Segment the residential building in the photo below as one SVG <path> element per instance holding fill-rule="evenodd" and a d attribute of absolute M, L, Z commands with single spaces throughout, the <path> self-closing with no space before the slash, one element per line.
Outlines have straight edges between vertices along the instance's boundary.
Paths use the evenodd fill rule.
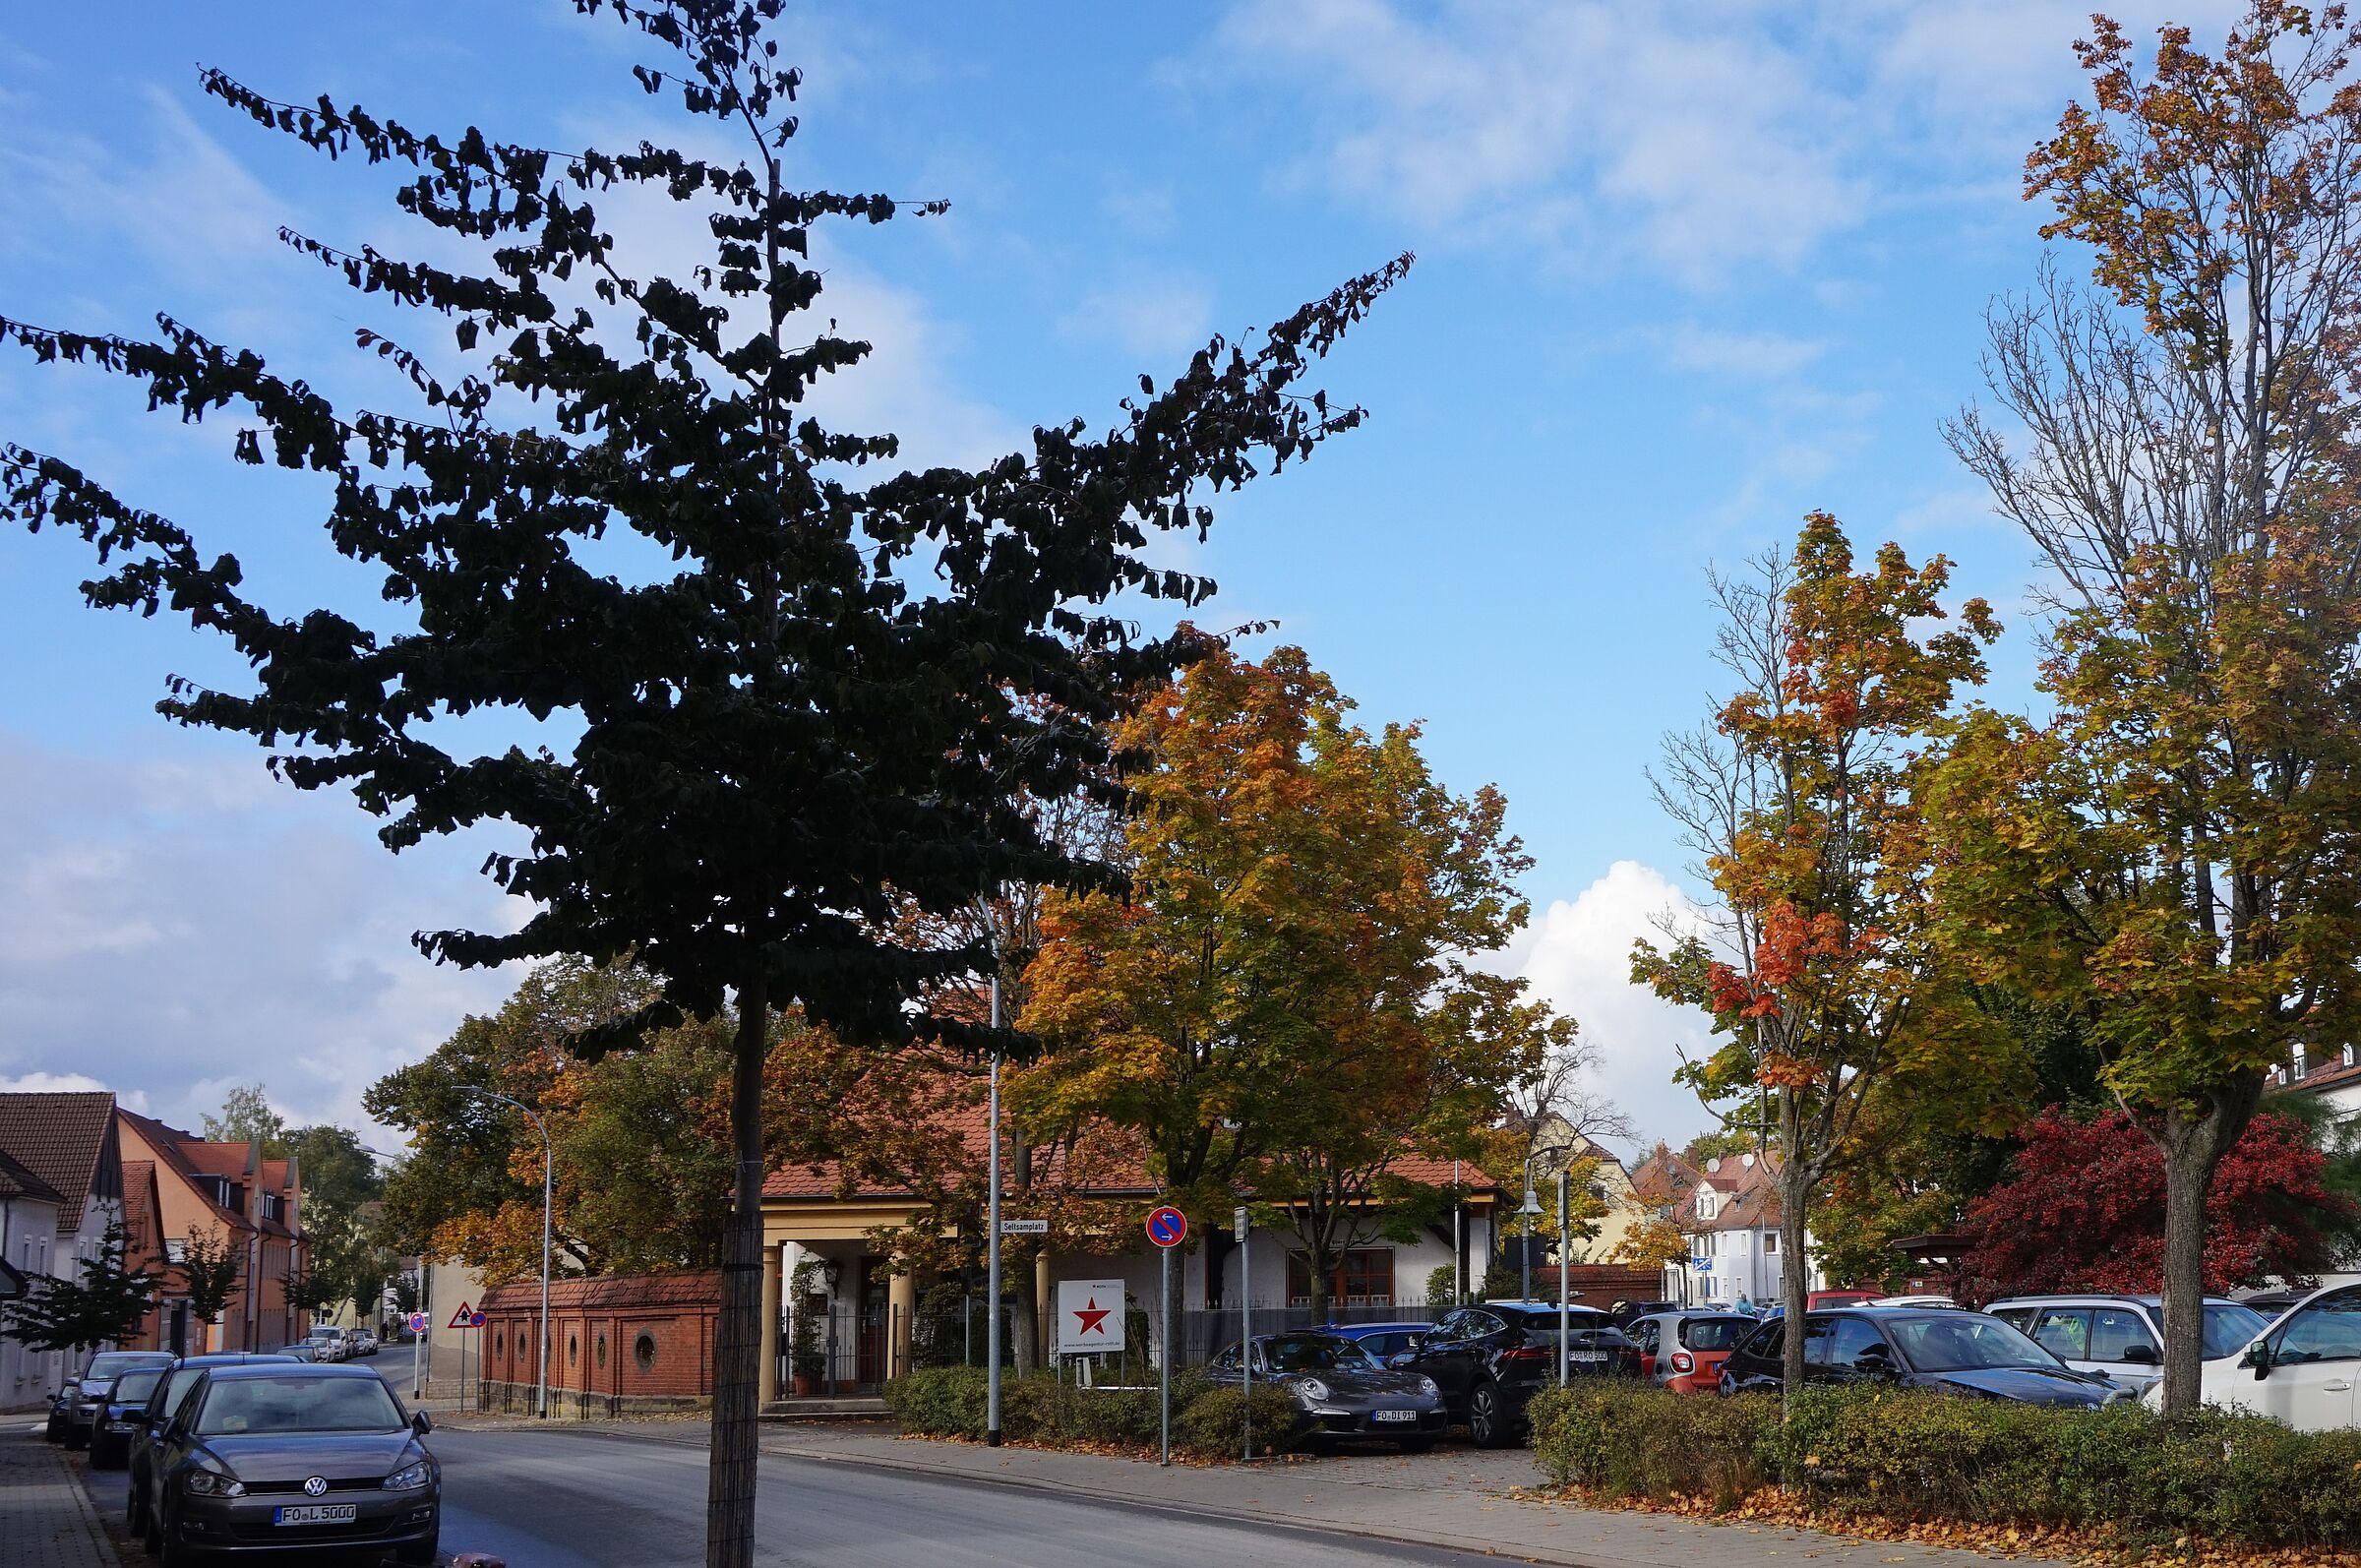
<path fill-rule="evenodd" d="M 918 1224 L 944 1225 L 933 1195 L 906 1179 L 884 1178 L 824 1162 L 776 1169 L 763 1189 L 765 1329 L 763 1398 L 774 1396 L 780 1337 L 801 1313 L 813 1315 L 834 1387 L 871 1387 L 910 1366 L 913 1323 L 930 1277 L 897 1268 L 889 1242 L 893 1233 Z M 1033 1157 L 1035 1191 L 1056 1193 L 1060 1208 L 1112 1215 L 1103 1245 L 1043 1249 L 1029 1262 L 1013 1247 L 1005 1277 L 1019 1290 L 1029 1273 L 1038 1323 L 1047 1337 L 1058 1279 L 1119 1280 L 1126 1297 L 1144 1311 L 1157 1302 L 1162 1259 L 1143 1226 L 1160 1199 L 1143 1155 L 1120 1136 L 1101 1134 Z M 1495 1247 L 1502 1194 L 1491 1177 L 1469 1164 L 1405 1156 L 1392 1170 L 1412 1180 L 1459 1190 L 1460 1201 L 1411 1241 L 1371 1236 L 1347 1250 L 1329 1290 L 1333 1312 L 1362 1316 L 1424 1313 L 1430 1277 L 1448 1269 L 1474 1287 Z M 1180 1276 L 1182 1333 L 1203 1341 L 1236 1333 L 1231 1321 L 1244 1296 L 1269 1328 L 1305 1320 L 1310 1281 L 1293 1228 L 1256 1225 L 1241 1246 L 1225 1214 L 1194 1217 L 1195 1229 L 1172 1259 Z M 940 1130 L 963 1203 L 970 1203 L 990 1144 L 982 1106 L 946 1102 L 932 1121 Z M 972 1315 L 979 1348 L 985 1331 L 981 1306 Z M 1008 1198 L 1008 1213 L 1028 1212 L 1022 1199 Z"/>
<path fill-rule="evenodd" d="M 1778 1157 L 1775 1153 L 1719 1156 L 1706 1162 L 1685 1201 L 1676 1207 L 1674 1217 L 1691 1243 L 1689 1261 L 1667 1271 L 1676 1297 L 1684 1302 L 1735 1304 L 1741 1297 L 1760 1304 L 1779 1301 L 1789 1261 L 1782 1252 L 1781 1231 L 1783 1207 L 1777 1186 Z M 1817 1288 L 1817 1275 L 1806 1262 L 1806 1289 Z"/>
<path fill-rule="evenodd" d="M 2348 1146 L 2361 1143 L 2361 1061 L 2357 1061 L 2355 1048 L 2349 1045 L 2334 1049 L 2297 1047 L 2286 1065 L 2271 1072 L 2272 1083 L 2279 1091 L 2307 1094 L 2326 1106 Z M 2361 1256 L 2344 1257 L 2341 1270 L 2321 1275 L 2323 1284 L 2341 1284 L 2361 1281 Z"/>
<path fill-rule="evenodd" d="M 161 1341 L 165 1347 L 198 1350 L 265 1350 L 303 1338 L 309 1326 L 288 1300 L 288 1282 L 310 1268 L 301 1227 L 301 1181 L 296 1160 L 265 1158 L 260 1143 L 212 1142 L 138 1114 L 118 1112 L 124 1145 L 134 1158 L 153 1164 L 162 1244 L 168 1257 L 178 1260 L 193 1235 L 225 1240 L 239 1260 L 237 1286 L 216 1324 L 194 1321 L 181 1280 L 168 1281 L 162 1307 Z"/>
<path fill-rule="evenodd" d="M 0 1153 L 9 1163 L 5 1183 L 18 1189 L 13 1195 L 0 1190 L 0 1214 L 12 1268 L 28 1288 L 39 1276 L 78 1280 L 104 1253 L 109 1234 L 124 1218 L 123 1162 L 113 1117 L 113 1095 L 101 1091 L 82 1093 L 0 1093 Z M 64 1354 L 28 1355 L 11 1343 L 0 1355 L 0 1408 L 20 1408 L 44 1396 L 64 1375 Z"/>

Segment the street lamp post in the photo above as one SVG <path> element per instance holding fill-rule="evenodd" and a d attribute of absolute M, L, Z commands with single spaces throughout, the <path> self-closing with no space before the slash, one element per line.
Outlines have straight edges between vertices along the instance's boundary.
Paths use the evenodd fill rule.
<path fill-rule="evenodd" d="M 980 905 L 991 938 L 993 966 L 990 982 L 990 1026 L 995 1035 L 990 1062 L 988 1184 L 988 1329 L 987 1336 L 988 1385 L 986 1446 L 999 1447 L 1001 1439 L 1002 1382 L 1002 1313 L 1000 1136 L 999 1090 L 1000 1051 L 997 1033 L 1003 1027 L 999 921 L 988 905 Z"/>
<path fill-rule="evenodd" d="M 1524 1197 L 1520 1209 L 1521 1222 L 1520 1248 L 1522 1273 L 1520 1300 L 1532 1300 L 1531 1280 L 1531 1242 L 1532 1218 L 1544 1212 L 1533 1187 L 1532 1176 L 1534 1161 L 1540 1151 L 1536 1151 L 1526 1156 L 1524 1174 Z"/>
<path fill-rule="evenodd" d="M 551 1247 L 552 1147 L 543 1119 L 533 1109 L 513 1098 L 479 1086 L 460 1084 L 459 1089 L 507 1104 L 519 1111 L 533 1125 L 544 1145 L 544 1190 L 540 1287 L 540 1314 L 537 1417 L 546 1419 L 550 1354 L 549 1301 Z"/>

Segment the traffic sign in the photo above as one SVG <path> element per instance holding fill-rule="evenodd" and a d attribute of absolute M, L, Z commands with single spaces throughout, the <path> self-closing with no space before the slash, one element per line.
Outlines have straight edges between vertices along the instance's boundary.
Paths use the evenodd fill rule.
<path fill-rule="evenodd" d="M 480 1322 L 480 1318 L 469 1303 L 462 1302 L 454 1313 L 447 1327 L 453 1329 L 462 1329 L 477 1326 Z"/>
<path fill-rule="evenodd" d="M 486 1315 L 481 1309 L 470 1314 L 468 1326 L 474 1328 L 482 1328 L 486 1323 Z"/>
<path fill-rule="evenodd" d="M 1246 1243 L 1249 1233 L 1249 1215 L 1247 1206 L 1241 1204 L 1234 1209 L 1234 1239 L 1241 1244 Z"/>
<path fill-rule="evenodd" d="M 1049 1223 L 1046 1218 L 1002 1218 L 999 1227 L 1001 1235 L 1048 1235 Z"/>
<path fill-rule="evenodd" d="M 414 1335 L 427 1333 L 429 1322 L 427 1314 L 421 1311 L 415 1311 L 407 1315 L 406 1324 L 409 1331 Z"/>
<path fill-rule="evenodd" d="M 1161 1248 L 1170 1248 L 1180 1244 L 1187 1235 L 1187 1220 L 1179 1209 L 1169 1206 L 1161 1206 L 1150 1213 L 1145 1222 L 1146 1232 L 1152 1242 Z"/>
<path fill-rule="evenodd" d="M 1703 1273 L 1708 1273 L 1712 1272 L 1713 1263 L 1711 1258 L 1700 1256 L 1691 1260 L 1693 1266 L 1696 1271 Z"/>
<path fill-rule="evenodd" d="M 1090 1281 L 1059 1281 L 1058 1290 L 1059 1315 L 1056 1348 L 1059 1355 L 1074 1355 L 1124 1350 L 1124 1286 L 1120 1280 Z"/>

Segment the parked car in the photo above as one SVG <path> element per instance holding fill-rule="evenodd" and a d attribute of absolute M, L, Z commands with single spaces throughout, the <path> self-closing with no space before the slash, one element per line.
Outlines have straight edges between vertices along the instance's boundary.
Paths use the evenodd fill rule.
<path fill-rule="evenodd" d="M 347 1358 L 348 1353 L 341 1330 L 333 1327 L 323 1327 L 312 1330 L 308 1337 L 309 1341 L 319 1347 L 319 1359 L 328 1362 L 338 1362 Z"/>
<path fill-rule="evenodd" d="M 381 1348 L 380 1338 L 375 1331 L 365 1327 L 361 1327 L 348 1331 L 356 1347 L 356 1354 L 363 1357 L 372 1357 L 378 1354 Z"/>
<path fill-rule="evenodd" d="M 1394 1357 L 1415 1349 L 1434 1327 L 1432 1321 L 1354 1324 L 1329 1324 L 1323 1331 L 1357 1342 L 1381 1363 L 1391 1362 Z"/>
<path fill-rule="evenodd" d="M 1607 1310 L 1610 1321 L 1627 1332 L 1632 1323 L 1643 1317 L 1683 1309 L 1683 1303 L 1669 1299 L 1613 1302 Z"/>
<path fill-rule="evenodd" d="M 2355 1383 L 2361 1379 L 2361 1284 L 2319 1289 L 2269 1325 L 2237 1355 L 2205 1361 L 2201 1375 L 2201 1399 L 2206 1403 L 2270 1417 L 2300 1430 L 2324 1430 L 2361 1425 L 2361 1411 L 2356 1408 Z M 2152 1407 L 2161 1404 L 2160 1380 L 2141 1397 Z"/>
<path fill-rule="evenodd" d="M 310 1362 L 320 1362 L 324 1359 L 319 1342 L 307 1340 L 280 1347 L 277 1353 L 299 1361 Z"/>
<path fill-rule="evenodd" d="M 1829 1289 L 1809 1292 L 1806 1298 L 1807 1311 L 1835 1307 L 1867 1304 L 1877 1299 L 1880 1293 L 1871 1290 L 1851 1289 Z"/>
<path fill-rule="evenodd" d="M 1984 1310 L 2015 1326 L 2078 1370 L 2099 1373 L 2137 1396 L 2161 1378 L 2162 1297 L 2151 1295 L 2087 1293 L 2017 1297 L 1992 1303 Z M 2206 1359 L 2235 1359 L 2268 1326 L 2269 1319 L 2248 1305 L 2222 1297 L 2206 1298 L 2203 1355 Z"/>
<path fill-rule="evenodd" d="M 440 1467 L 423 1440 L 433 1425 L 424 1413 L 409 1415 L 384 1381 L 367 1368 L 296 1363 L 208 1366 L 163 1430 L 156 1454 L 154 1504 L 146 1522 L 146 1543 L 170 1568 L 197 1552 L 265 1555 L 316 1546 L 393 1554 L 399 1563 L 433 1565 L 439 1540 Z"/>
<path fill-rule="evenodd" d="M 1555 1302 L 1490 1301 L 1455 1310 L 1434 1326 L 1423 1345 L 1395 1364 L 1432 1378 L 1451 1419 L 1465 1423 L 1479 1446 L 1504 1447 L 1518 1440 L 1524 1428 L 1524 1407 L 1534 1392 L 1556 1378 L 1559 1310 Z M 1568 1313 L 1569 1369 L 1584 1376 L 1625 1370 L 1637 1374 L 1638 1351 L 1596 1308 L 1572 1307 Z"/>
<path fill-rule="evenodd" d="M 1448 1423 L 1435 1383 L 1422 1373 L 1386 1367 L 1357 1341 L 1323 1330 L 1309 1330 L 1254 1337 L 1249 1343 L 1254 1379 L 1287 1391 L 1298 1404 L 1298 1434 L 1306 1446 L 1318 1447 L 1344 1438 L 1378 1438 L 1393 1441 L 1406 1451 L 1423 1451 L 1444 1434 Z M 1238 1344 L 1227 1347 L 1207 1368 L 1210 1381 L 1235 1385 L 1242 1381 L 1245 1362 Z"/>
<path fill-rule="evenodd" d="M 138 1366 L 169 1365 L 174 1358 L 168 1352 L 115 1352 L 96 1353 L 54 1396 L 43 1434 L 71 1449 L 86 1446 L 117 1375 Z"/>
<path fill-rule="evenodd" d="M 1951 1296 L 1936 1294 L 1921 1294 L 1879 1297 L 1863 1304 L 1882 1307 L 1955 1308 L 1958 1304 Z"/>
<path fill-rule="evenodd" d="M 126 1526 L 135 1534 L 142 1534 L 152 1508 L 155 1478 L 154 1456 L 160 1444 L 162 1432 L 207 1368 L 255 1362 L 294 1365 L 292 1357 L 281 1353 L 212 1353 L 180 1358 L 172 1363 L 153 1389 L 129 1437 Z"/>
<path fill-rule="evenodd" d="M 1993 1316 L 1955 1308 L 1858 1306 L 1806 1314 L 1805 1377 L 1814 1382 L 1880 1382 L 1942 1392 L 2072 1408 L 2093 1408 L 2131 1396 L 2096 1374 L 2078 1372 L 2011 1325 Z M 1783 1384 L 1786 1321 L 1765 1323 L 1730 1353 L 1722 1369 L 1724 1392 L 1776 1391 Z"/>
<path fill-rule="evenodd" d="M 2313 1294 L 2307 1290 L 2288 1287 L 2279 1287 L 2248 1292 L 2235 1297 L 2241 1303 L 2256 1311 L 2268 1321 L 2273 1321 Z"/>
<path fill-rule="evenodd" d="M 1678 1393 L 1713 1393 L 1719 1390 L 1722 1365 L 1735 1346 L 1758 1327 L 1756 1320 L 1741 1314 L 1691 1310 L 1672 1310 L 1639 1318 L 1624 1331 L 1641 1355 L 1640 1374 Z"/>
<path fill-rule="evenodd" d="M 127 1463 L 131 1439 L 147 1401 L 154 1387 L 169 1369 L 168 1364 L 135 1366 L 117 1374 L 89 1435 L 90 1464 L 93 1470 L 123 1468 Z"/>

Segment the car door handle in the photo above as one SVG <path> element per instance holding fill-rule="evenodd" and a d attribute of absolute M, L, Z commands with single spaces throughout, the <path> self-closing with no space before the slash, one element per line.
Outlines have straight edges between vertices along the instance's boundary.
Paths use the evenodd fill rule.
<path fill-rule="evenodd" d="M 2324 1391 L 2338 1392 L 2349 1391 L 2352 1386 L 2351 1381 L 2341 1378 L 2326 1382 L 2321 1385 Z"/>

